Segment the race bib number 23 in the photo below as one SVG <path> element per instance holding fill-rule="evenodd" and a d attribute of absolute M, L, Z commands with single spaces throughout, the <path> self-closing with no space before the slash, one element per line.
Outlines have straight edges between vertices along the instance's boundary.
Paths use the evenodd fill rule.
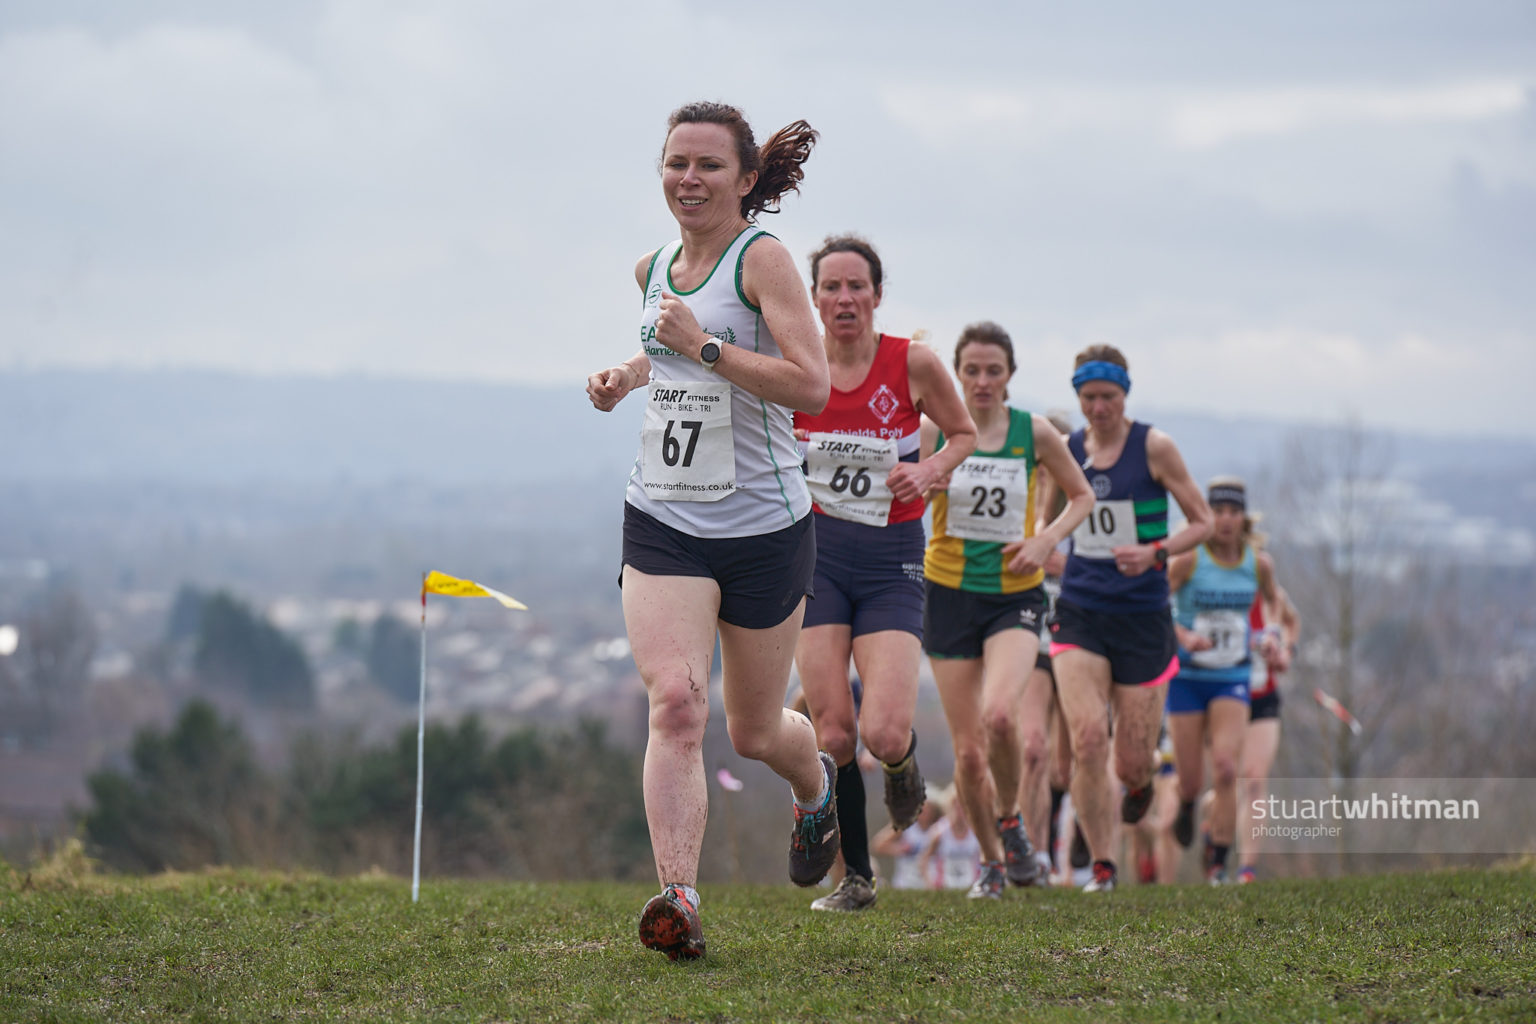
<path fill-rule="evenodd" d="M 1030 481 L 1028 464 L 1023 460 L 971 455 L 951 472 L 946 529 L 949 536 L 985 542 L 1009 543 L 1023 539 Z"/>

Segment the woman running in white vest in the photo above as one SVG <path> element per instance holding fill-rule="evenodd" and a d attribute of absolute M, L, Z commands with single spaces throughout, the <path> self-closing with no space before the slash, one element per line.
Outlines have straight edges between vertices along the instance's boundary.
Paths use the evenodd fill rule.
<path fill-rule="evenodd" d="M 642 943 L 677 960 L 705 955 L 696 881 L 707 812 L 707 786 L 702 754 L 714 644 L 719 635 L 728 734 L 739 755 L 762 761 L 791 784 L 795 809 L 788 873 L 802 887 L 820 882 L 838 853 L 833 761 L 818 750 L 810 721 L 784 706 L 791 665 L 816 558 L 811 506 L 792 429 L 793 410 L 820 411 L 829 399 L 829 374 L 814 313 L 790 253 L 753 221 L 798 187 L 816 133 L 802 120 L 781 129 L 760 148 L 739 109 L 705 101 L 680 107 L 670 115 L 660 168 L 664 197 L 681 237 L 640 258 L 634 273 L 643 297 L 640 353 L 588 377 L 588 395 L 597 409 L 608 412 L 631 391 L 650 384 L 639 453 L 627 488 L 620 583 L 628 637 L 651 709 L 642 785 L 661 892 L 646 904 L 638 926 Z"/>

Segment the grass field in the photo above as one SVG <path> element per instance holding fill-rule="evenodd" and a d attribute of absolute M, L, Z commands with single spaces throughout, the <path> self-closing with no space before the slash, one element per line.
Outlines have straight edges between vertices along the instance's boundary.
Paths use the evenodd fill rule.
<path fill-rule="evenodd" d="M 1003 904 L 971 904 L 956 893 L 885 893 L 876 909 L 855 917 L 810 913 L 807 893 L 789 887 L 706 886 L 702 906 L 710 956 L 679 965 L 639 946 L 634 927 L 649 887 L 609 884 L 535 885 L 432 881 L 413 907 L 407 882 L 390 878 L 333 878 L 227 872 L 134 879 L 53 871 L 26 876 L 0 868 L 0 1021 L 277 1021 L 281 1020 L 582 1021 L 1403 1021 L 1482 1020 L 1536 1021 L 1536 871 L 1526 868 L 1264 883 L 1239 888 L 1147 887 L 1091 897 L 1075 891 L 1011 892 Z"/>

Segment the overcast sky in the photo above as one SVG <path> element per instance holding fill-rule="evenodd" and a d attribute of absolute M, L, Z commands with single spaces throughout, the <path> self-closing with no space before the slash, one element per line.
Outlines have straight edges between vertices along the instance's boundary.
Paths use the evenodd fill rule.
<path fill-rule="evenodd" d="M 1351 411 L 1373 426 L 1536 437 L 1536 4 L 1523 0 L 1358 0 L 1278 4 L 871 3 L 404 3 L 387 0 L 136 1 L 6 0 L 0 4 L 0 367 L 213 367 L 256 372 L 490 379 L 567 386 L 579 402 L 586 373 L 632 353 L 639 299 L 631 274 L 637 256 L 676 236 L 655 174 L 667 112 L 689 99 L 722 99 L 744 108 L 760 137 L 801 116 L 822 132 L 801 196 L 762 222 L 802 258 L 829 231 L 859 230 L 883 252 L 889 277 L 879 325 L 898 334 L 925 327 L 945 354 L 965 322 L 993 318 L 1013 333 L 1023 363 L 1014 395 L 1035 406 L 1071 404 L 1070 357 L 1086 343 L 1113 342 L 1131 358 L 1132 403 L 1215 413 L 1332 419 Z"/>

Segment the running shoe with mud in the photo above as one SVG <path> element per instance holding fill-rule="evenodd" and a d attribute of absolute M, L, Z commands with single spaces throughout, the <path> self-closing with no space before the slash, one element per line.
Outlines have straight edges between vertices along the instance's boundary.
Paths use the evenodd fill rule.
<path fill-rule="evenodd" d="M 850 870 L 842 879 L 832 893 L 817 899 L 810 905 L 814 911 L 855 912 L 867 909 L 875 905 L 877 898 L 875 883 Z"/>
<path fill-rule="evenodd" d="M 1069 866 L 1075 870 L 1079 870 L 1090 866 L 1091 854 L 1084 835 L 1079 825 L 1074 825 L 1074 834 L 1069 847 Z"/>
<path fill-rule="evenodd" d="M 836 766 L 831 756 L 824 752 L 819 752 L 819 759 L 826 777 L 826 799 L 819 810 L 807 812 L 795 806 L 795 823 L 791 838 L 789 857 L 789 877 L 795 884 L 804 887 L 816 885 L 827 874 L 839 851 L 839 833 L 835 794 Z"/>
<path fill-rule="evenodd" d="M 926 800 L 926 787 L 915 757 L 915 736 L 914 732 L 911 751 L 898 765 L 885 765 L 885 802 L 890 816 L 892 828 L 899 833 L 914 823 Z"/>
<path fill-rule="evenodd" d="M 705 942 L 697 909 L 679 886 L 668 886 L 663 892 L 647 901 L 639 921 L 639 937 L 645 947 L 664 953 L 672 960 L 688 960 L 702 958 L 705 954 Z"/>
<path fill-rule="evenodd" d="M 997 828 L 1005 854 L 1006 876 L 1009 883 L 1020 888 L 1042 883 L 1041 870 L 1019 815 L 997 819 Z"/>
<path fill-rule="evenodd" d="M 1151 782 L 1137 789 L 1127 789 L 1122 799 L 1121 812 L 1122 824 L 1136 824 L 1145 816 L 1153 800 L 1154 792 Z"/>
<path fill-rule="evenodd" d="M 1196 801 L 1181 801 L 1172 829 L 1173 835 L 1177 843 L 1183 848 L 1190 848 L 1194 837 L 1195 825 Z"/>
<path fill-rule="evenodd" d="M 999 862 L 982 862 L 980 874 L 968 892 L 967 897 L 974 900 L 981 899 L 1001 901 L 1006 883 L 1006 876 L 1003 864 Z"/>

